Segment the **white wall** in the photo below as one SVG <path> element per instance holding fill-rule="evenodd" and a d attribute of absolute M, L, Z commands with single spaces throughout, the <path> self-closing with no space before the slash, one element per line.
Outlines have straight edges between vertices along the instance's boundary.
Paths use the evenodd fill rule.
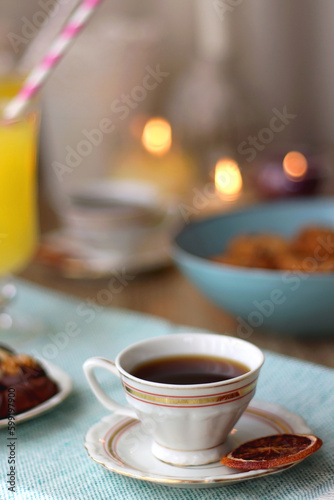
<path fill-rule="evenodd" d="M 334 7 L 334 0 L 323 0 L 319 3 L 312 0 L 244 0 L 230 15 L 230 21 L 233 26 L 234 40 L 233 44 L 240 77 L 255 89 L 263 107 L 264 113 L 269 116 L 272 108 L 287 105 L 289 110 L 298 116 L 285 131 L 285 139 L 318 145 L 325 143 L 333 143 L 334 117 L 333 95 L 334 69 L 333 59 L 334 35 L 333 25 Z"/>
<path fill-rule="evenodd" d="M 280 140 L 284 139 L 317 144 L 326 143 L 333 143 L 334 117 L 333 93 L 334 75 L 333 55 L 334 39 L 333 21 L 334 17 L 334 0 L 240 0 L 231 12 L 227 12 L 222 21 L 222 29 L 230 29 L 232 33 L 231 47 L 234 54 L 237 73 L 242 81 L 254 92 L 262 108 L 265 122 L 271 115 L 272 108 L 287 105 L 291 113 L 296 113 L 298 117 L 285 132 L 285 137 L 280 136 Z M 174 74 L 186 63 L 195 46 L 193 33 L 195 0 L 109 0 L 104 3 L 94 23 L 98 24 L 98 16 L 105 17 L 116 12 L 129 12 L 135 15 L 142 12 L 159 14 L 159 18 L 167 33 L 161 53 Z M 20 33 L 23 16 L 31 17 L 39 7 L 41 0 L 0 0 L 0 49 L 6 41 L 5 35 L 9 28 L 15 32 Z M 208 0 L 208 8 L 214 9 L 214 0 Z M 220 0 L 222 4 L 234 4 L 228 0 Z"/>

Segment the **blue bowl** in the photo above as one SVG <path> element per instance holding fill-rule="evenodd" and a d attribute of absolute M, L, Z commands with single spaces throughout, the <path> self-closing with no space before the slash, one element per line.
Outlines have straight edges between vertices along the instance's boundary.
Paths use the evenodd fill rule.
<path fill-rule="evenodd" d="M 173 251 L 173 258 L 183 274 L 187 277 L 214 303 L 237 318 L 237 335 L 247 338 L 256 330 L 265 330 L 289 335 L 315 337 L 334 334 L 334 274 L 314 273 L 258 269 L 239 267 L 209 261 L 208 257 L 222 252 L 230 240 L 240 233 L 267 232 L 290 237 L 302 227 L 311 224 L 315 224 L 334 227 L 334 200 L 326 198 L 321 198 L 314 200 L 300 201 L 294 200 L 276 203 L 265 204 L 191 223 L 184 228 L 176 238 Z M 322 255 L 334 253 L 334 245 L 324 241 Z"/>

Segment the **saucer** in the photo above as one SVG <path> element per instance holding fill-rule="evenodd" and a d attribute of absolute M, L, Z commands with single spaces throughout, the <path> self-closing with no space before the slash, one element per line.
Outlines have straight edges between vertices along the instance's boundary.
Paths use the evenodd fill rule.
<path fill-rule="evenodd" d="M 44 235 L 37 257 L 40 262 L 48 266 L 59 270 L 64 276 L 68 277 L 90 279 L 110 276 L 120 272 L 134 273 L 134 274 L 151 271 L 165 267 L 171 264 L 170 253 L 171 255 L 171 235 L 165 231 L 158 231 L 145 241 L 135 252 L 127 253 L 113 250 L 112 252 L 109 248 L 98 248 L 92 244 L 69 234 L 63 228 Z"/>
<path fill-rule="evenodd" d="M 48 361 L 39 358 L 38 360 L 45 370 L 48 376 L 58 384 L 59 392 L 47 400 L 31 409 L 21 413 L 15 416 L 15 424 L 17 424 L 34 418 L 52 409 L 64 401 L 68 396 L 72 390 L 72 381 L 69 375 L 59 368 Z M 0 419 L 0 428 L 8 426 L 8 418 Z"/>
<path fill-rule="evenodd" d="M 242 471 L 225 467 L 218 462 L 211 464 L 199 466 L 178 467 L 162 462 L 153 456 L 151 452 L 152 439 L 148 431 L 140 421 L 114 413 L 106 417 L 89 429 L 85 441 L 85 447 L 90 458 L 110 471 L 141 480 L 171 486 L 185 488 L 199 488 L 221 486 L 281 472 L 296 464 L 292 464 L 279 468 L 264 470 Z M 224 454 L 245 442 L 262 436 L 285 433 L 312 433 L 302 418 L 278 405 L 254 401 L 247 409 L 231 432 L 224 446 Z"/>

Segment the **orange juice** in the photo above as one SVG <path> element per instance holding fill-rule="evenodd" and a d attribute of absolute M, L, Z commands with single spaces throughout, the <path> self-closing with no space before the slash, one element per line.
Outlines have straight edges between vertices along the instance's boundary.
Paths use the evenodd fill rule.
<path fill-rule="evenodd" d="M 35 185 L 36 177 L 35 173 L 36 167 L 36 147 L 38 131 L 38 118 L 35 113 L 30 113 L 10 125 L 0 121 L 0 277 L 10 272 L 17 271 L 28 262 L 35 248 L 37 234 L 36 221 L 36 190 Z M 8 83 L 5 92 L 1 95 L 4 86 L 0 84 L 0 98 L 3 105 L 4 97 L 8 97 Z"/>

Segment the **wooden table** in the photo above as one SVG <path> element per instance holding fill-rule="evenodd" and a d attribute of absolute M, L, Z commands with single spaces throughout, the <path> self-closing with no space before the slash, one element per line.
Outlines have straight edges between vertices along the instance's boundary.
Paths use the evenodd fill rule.
<path fill-rule="evenodd" d="M 121 291 L 105 296 L 101 291 L 107 289 L 110 278 L 94 280 L 70 280 L 62 277 L 54 271 L 36 262 L 32 262 L 20 276 L 40 285 L 84 299 L 93 300 L 98 304 L 105 299 L 107 307 L 120 307 L 155 315 L 176 323 L 202 328 L 221 333 L 234 334 L 236 326 L 235 321 L 212 304 L 204 297 L 172 266 L 161 270 L 131 277 L 123 287 Z M 332 367 L 334 368 L 334 339 L 323 339 L 301 340 L 287 336 L 270 336 L 255 331 L 249 339 L 259 347 Z M 41 225 L 42 231 L 54 227 L 57 223 L 54 215 L 45 203 L 42 203 L 41 218 Z"/>

